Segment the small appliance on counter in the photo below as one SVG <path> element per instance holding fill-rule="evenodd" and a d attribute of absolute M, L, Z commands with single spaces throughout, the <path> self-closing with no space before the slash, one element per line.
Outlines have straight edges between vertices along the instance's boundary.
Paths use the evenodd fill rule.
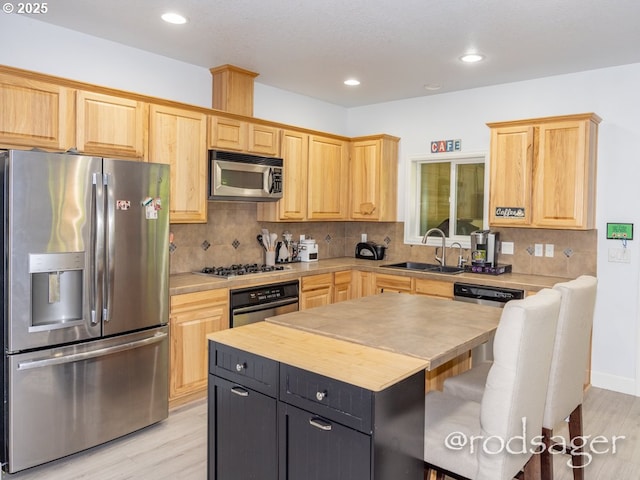
<path fill-rule="evenodd" d="M 482 266 L 476 265 L 465 265 L 465 272 L 488 274 L 493 275 L 497 275 L 506 273 L 510 273 L 512 270 L 512 265 L 508 264 L 497 264 L 494 266 L 490 266 L 486 265 Z"/>
<path fill-rule="evenodd" d="M 387 247 L 384 245 L 380 245 L 371 241 L 366 242 L 360 242 L 356 245 L 355 252 L 355 257 L 357 258 L 371 260 L 380 260 L 384 259 L 385 253 Z"/>
<path fill-rule="evenodd" d="M 470 233 L 471 241 L 471 265 L 478 267 L 493 267 L 498 265 L 497 259 L 499 246 L 499 233 L 488 230 L 478 230 Z"/>
<path fill-rule="evenodd" d="M 301 262 L 313 262 L 318 261 L 318 246 L 314 239 L 310 238 L 302 238 L 302 235 L 299 244 L 299 249 L 298 254 Z"/>

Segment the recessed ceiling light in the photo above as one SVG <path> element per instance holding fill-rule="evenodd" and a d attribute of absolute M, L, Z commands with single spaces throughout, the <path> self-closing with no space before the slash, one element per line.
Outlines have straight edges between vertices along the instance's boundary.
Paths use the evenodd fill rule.
<path fill-rule="evenodd" d="M 183 16 L 179 14 L 171 12 L 167 12 L 160 17 L 166 22 L 174 24 L 183 24 L 187 23 L 187 19 Z"/>
<path fill-rule="evenodd" d="M 350 86 L 356 86 L 360 85 L 360 81 L 359 81 L 355 79 L 349 79 L 344 81 L 344 84 Z"/>
<path fill-rule="evenodd" d="M 462 56 L 460 58 L 461 61 L 467 63 L 473 63 L 478 62 L 484 59 L 484 55 L 476 53 L 470 53 Z"/>
<path fill-rule="evenodd" d="M 434 91 L 441 89 L 443 87 L 439 84 L 433 83 L 429 84 L 425 84 L 424 87 L 425 90 Z"/>

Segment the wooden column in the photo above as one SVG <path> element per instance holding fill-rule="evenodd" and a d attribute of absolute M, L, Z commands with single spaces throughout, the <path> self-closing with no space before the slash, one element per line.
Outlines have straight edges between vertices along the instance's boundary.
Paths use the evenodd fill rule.
<path fill-rule="evenodd" d="M 211 68 L 210 71 L 213 77 L 213 95 L 212 108 L 249 117 L 253 116 L 253 106 L 254 80 L 259 74 L 227 64 L 217 67 Z"/>

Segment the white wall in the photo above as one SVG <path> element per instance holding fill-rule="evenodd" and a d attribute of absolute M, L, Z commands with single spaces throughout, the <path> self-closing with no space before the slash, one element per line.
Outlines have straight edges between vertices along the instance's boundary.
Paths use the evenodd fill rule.
<path fill-rule="evenodd" d="M 638 309 L 640 301 L 640 264 L 638 256 L 640 237 L 640 164 L 638 142 L 640 138 L 640 63 L 573 74 L 374 105 L 349 110 L 349 136 L 382 131 L 401 137 L 400 170 L 404 174 L 411 155 L 428 153 L 430 140 L 461 138 L 464 152 L 488 151 L 490 137 L 487 122 L 586 112 L 595 112 L 604 119 L 599 127 L 597 200 L 598 264 L 599 286 L 595 317 L 592 362 L 592 381 L 594 385 L 640 396 L 640 383 L 636 379 L 639 338 L 638 327 Z M 629 242 L 631 264 L 608 263 L 607 249 L 621 246 L 619 241 L 605 240 L 606 222 L 627 222 L 635 224 L 636 240 Z M 401 175 L 399 191 L 404 191 L 406 175 Z"/>
<path fill-rule="evenodd" d="M 607 263 L 607 249 L 620 245 L 599 235 L 598 250 L 599 289 L 594 330 L 592 383 L 597 386 L 640 395 L 640 382 L 636 377 L 640 339 L 638 331 L 638 308 L 640 304 L 640 272 L 637 246 L 640 241 L 640 188 L 640 164 L 635 143 L 640 137 L 640 64 L 626 66 L 387 103 L 358 108 L 347 109 L 256 83 L 254 116 L 293 125 L 353 136 L 384 132 L 401 137 L 399 192 L 404 190 L 407 163 L 410 155 L 428 153 L 430 140 L 461 138 L 464 152 L 488 151 L 489 135 L 485 122 L 594 111 L 604 119 L 600 125 L 597 218 L 599 232 L 604 232 L 606 222 L 630 222 L 635 224 L 637 240 L 630 242 L 631 264 Z M 209 70 L 15 15 L 0 15 L 0 64 L 22 68 L 207 107 L 211 104 L 211 79 Z M 404 204 L 400 205 L 400 214 L 404 219 Z"/>

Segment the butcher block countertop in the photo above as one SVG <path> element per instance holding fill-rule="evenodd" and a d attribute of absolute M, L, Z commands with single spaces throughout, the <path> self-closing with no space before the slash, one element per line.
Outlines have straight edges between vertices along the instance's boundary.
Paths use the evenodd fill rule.
<path fill-rule="evenodd" d="M 209 340 L 245 351 L 376 392 L 384 389 L 426 368 L 427 362 L 418 358 L 407 356 L 296 329 L 281 326 L 266 322 L 260 322 L 236 328 L 220 331 L 207 335 Z"/>
<path fill-rule="evenodd" d="M 215 277 L 191 273 L 181 273 L 170 275 L 170 294 L 172 295 L 202 291 L 221 288 L 241 288 L 255 285 L 299 279 L 304 276 L 343 271 L 352 269 L 400 276 L 432 279 L 449 282 L 460 282 L 491 286 L 513 288 L 533 292 L 544 288 L 551 287 L 556 283 L 569 280 L 567 278 L 513 273 L 498 275 L 491 275 L 472 273 L 466 273 L 452 275 L 432 272 L 420 272 L 381 267 L 394 262 L 386 260 L 378 261 L 365 260 L 348 257 L 342 257 L 322 260 L 316 262 L 284 264 L 284 270 L 266 273 L 225 278 Z"/>
<path fill-rule="evenodd" d="M 208 339 L 300 368 L 374 391 L 379 391 L 422 369 L 432 369 L 486 341 L 492 336 L 497 326 L 501 312 L 498 308 L 419 296 L 389 293 L 371 296 L 270 318 L 266 321 L 210 334 Z"/>

